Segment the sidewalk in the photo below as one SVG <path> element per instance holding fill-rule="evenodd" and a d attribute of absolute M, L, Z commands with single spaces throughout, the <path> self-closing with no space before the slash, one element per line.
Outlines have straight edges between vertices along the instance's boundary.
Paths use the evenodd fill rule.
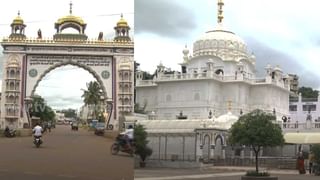
<path fill-rule="evenodd" d="M 250 167 L 228 166 L 206 166 L 201 168 L 183 169 L 154 168 L 136 169 L 135 172 L 135 180 L 171 180 L 177 179 L 175 180 L 181 179 L 179 180 L 188 179 L 219 179 L 228 180 L 239 179 L 239 177 L 245 174 L 245 172 L 250 170 L 254 171 L 256 167 Z M 293 170 L 286 170 L 272 169 L 260 168 L 259 171 L 267 171 L 271 174 L 274 174 L 286 176 L 291 176 L 284 179 L 292 179 L 291 175 L 292 176 L 297 176 L 299 171 Z M 304 178 L 308 176 L 306 175 Z"/>

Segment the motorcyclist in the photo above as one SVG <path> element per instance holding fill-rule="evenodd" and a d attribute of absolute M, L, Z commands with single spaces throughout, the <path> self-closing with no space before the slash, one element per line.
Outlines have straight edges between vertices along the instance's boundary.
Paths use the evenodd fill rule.
<path fill-rule="evenodd" d="M 34 138 L 41 137 L 42 137 L 43 128 L 38 124 L 40 123 L 36 123 L 36 125 L 33 129 Z"/>
<path fill-rule="evenodd" d="M 125 132 L 121 133 L 124 135 L 124 139 L 126 142 L 128 148 L 131 148 L 131 142 L 133 141 L 134 135 L 134 130 L 132 125 L 129 125 L 127 129 L 126 128 Z"/>

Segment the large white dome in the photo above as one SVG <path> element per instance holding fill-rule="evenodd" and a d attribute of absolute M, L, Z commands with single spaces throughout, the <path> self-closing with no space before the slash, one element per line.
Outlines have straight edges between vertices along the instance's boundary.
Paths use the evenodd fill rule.
<path fill-rule="evenodd" d="M 209 55 L 213 55 L 220 56 L 222 59 L 226 52 L 236 55 L 245 56 L 247 56 L 247 47 L 245 42 L 238 36 L 234 33 L 230 31 L 224 30 L 220 24 L 219 24 L 218 28 L 214 29 L 216 30 L 209 31 L 204 34 L 197 40 L 195 42 L 193 46 L 193 56 Z"/>

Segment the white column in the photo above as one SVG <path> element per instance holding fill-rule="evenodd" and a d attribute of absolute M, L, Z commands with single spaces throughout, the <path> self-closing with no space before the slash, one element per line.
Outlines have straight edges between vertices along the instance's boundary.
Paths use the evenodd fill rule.
<path fill-rule="evenodd" d="M 244 153 L 245 146 L 243 145 L 241 149 L 240 155 L 241 159 L 244 159 L 245 151 Z"/>
<path fill-rule="evenodd" d="M 251 146 L 250 148 L 250 158 L 252 161 L 253 157 L 253 150 Z"/>

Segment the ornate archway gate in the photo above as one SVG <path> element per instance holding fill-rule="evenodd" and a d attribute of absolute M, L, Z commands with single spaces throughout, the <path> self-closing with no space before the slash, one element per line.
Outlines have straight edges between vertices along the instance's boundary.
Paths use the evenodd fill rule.
<path fill-rule="evenodd" d="M 25 107 L 27 102 L 33 95 L 38 84 L 47 73 L 58 67 L 68 65 L 74 65 L 84 69 L 92 74 L 102 87 L 105 109 L 109 114 L 107 123 L 115 128 L 119 128 L 119 115 L 133 112 L 134 74 L 134 66 L 133 57 L 134 47 L 129 35 L 130 28 L 122 16 L 115 27 L 115 36 L 113 40 L 107 41 L 102 39 L 102 33 L 99 34 L 99 39 L 95 40 L 88 40 L 84 32 L 86 25 L 82 19 L 72 15 L 72 10 L 70 10 L 70 15 L 60 18 L 55 24 L 57 32 L 52 39 L 43 39 L 40 30 L 39 30 L 37 39 L 29 39 L 24 34 L 24 30 L 26 26 L 19 14 L 13 21 L 11 25 L 12 32 L 9 38 L 5 38 L 1 43 L 4 55 L 2 84 L 1 105 L 0 128 L 3 129 L 7 126 L 12 126 L 17 129 L 22 128 L 29 123 L 28 114 Z M 65 28 L 72 28 L 78 30 L 80 34 L 74 34 L 62 33 Z M 74 81 L 82 81 L 78 77 L 74 77 Z"/>

